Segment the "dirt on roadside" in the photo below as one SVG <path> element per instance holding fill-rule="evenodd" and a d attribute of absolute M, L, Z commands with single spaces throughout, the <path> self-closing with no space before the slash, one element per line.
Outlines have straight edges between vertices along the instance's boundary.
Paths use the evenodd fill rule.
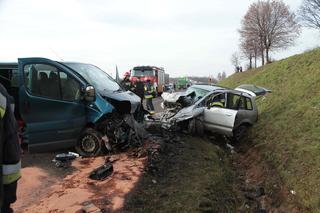
<path fill-rule="evenodd" d="M 142 156 L 137 157 L 132 155 L 133 152 L 129 152 L 112 155 L 111 160 L 113 164 L 114 170 L 110 177 L 103 181 L 96 181 L 88 178 L 89 173 L 95 168 L 105 163 L 105 157 L 87 158 L 78 158 L 72 162 L 71 167 L 67 168 L 57 168 L 51 161 L 55 155 L 51 154 L 38 154 L 25 156 L 24 167 L 22 170 L 22 178 L 19 182 L 17 197 L 19 198 L 13 207 L 16 212 L 75 212 L 79 211 L 86 205 L 91 203 L 98 209 L 102 209 L 110 211 L 115 211 L 123 206 L 125 195 L 131 191 L 143 173 L 146 157 Z"/>
<path fill-rule="evenodd" d="M 236 169 L 238 174 L 238 187 L 246 199 L 246 205 L 251 207 L 251 209 L 255 209 L 266 212 L 282 213 L 289 212 L 295 213 L 308 212 L 301 204 L 295 195 L 295 192 L 291 190 L 284 184 L 276 170 L 271 164 L 263 159 L 260 149 L 250 142 L 246 144 L 243 144 L 236 148 L 237 154 L 234 156 L 233 165 Z"/>

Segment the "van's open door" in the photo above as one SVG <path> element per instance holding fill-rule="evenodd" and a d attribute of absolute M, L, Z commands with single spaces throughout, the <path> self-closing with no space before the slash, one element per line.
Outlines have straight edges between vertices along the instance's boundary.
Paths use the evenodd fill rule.
<path fill-rule="evenodd" d="M 244 92 L 252 96 L 262 96 L 268 93 L 271 93 L 272 91 L 268 89 L 258 86 L 251 84 L 244 84 L 239 86 L 238 87 L 234 89 L 238 91 Z"/>
<path fill-rule="evenodd" d="M 34 152 L 38 152 L 61 149 L 71 147 L 75 145 L 78 136 L 81 130 L 86 125 L 86 106 L 79 98 L 80 90 L 84 83 L 70 70 L 59 63 L 45 58 L 25 58 L 18 59 L 20 79 L 20 88 L 19 92 L 20 100 L 20 110 L 22 118 L 26 125 L 23 137 L 28 145 L 29 151 Z"/>

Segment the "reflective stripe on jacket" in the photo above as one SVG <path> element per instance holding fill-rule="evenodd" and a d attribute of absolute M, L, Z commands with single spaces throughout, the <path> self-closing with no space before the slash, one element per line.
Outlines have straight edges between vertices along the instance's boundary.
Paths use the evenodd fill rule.
<path fill-rule="evenodd" d="M 213 102 L 209 105 L 212 107 L 217 106 L 218 107 L 222 107 L 223 109 L 224 105 L 224 104 L 220 102 Z"/>
<path fill-rule="evenodd" d="M 6 97 L 1 94 L 0 95 L 0 118 L 1 120 L 4 116 L 6 111 L 7 104 L 7 100 Z"/>
<path fill-rule="evenodd" d="M 20 169 L 21 171 L 21 161 L 17 162 L 19 163 L 13 164 L 3 164 L 2 167 L 3 180 L 3 184 L 9 184 L 14 182 L 18 180 L 21 176 Z"/>
<path fill-rule="evenodd" d="M 145 92 L 145 97 L 144 95 L 145 99 L 148 99 L 153 98 L 153 94 L 154 90 L 153 86 L 150 85 L 148 90 L 148 88 L 147 84 L 144 88 Z"/>

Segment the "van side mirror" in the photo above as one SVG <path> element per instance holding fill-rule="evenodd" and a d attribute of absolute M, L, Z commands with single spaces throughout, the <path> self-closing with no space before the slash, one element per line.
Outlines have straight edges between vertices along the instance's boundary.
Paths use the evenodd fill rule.
<path fill-rule="evenodd" d="M 95 89 L 94 87 L 89 85 L 89 87 L 88 85 L 85 89 L 84 99 L 89 102 L 94 102 L 96 98 Z"/>

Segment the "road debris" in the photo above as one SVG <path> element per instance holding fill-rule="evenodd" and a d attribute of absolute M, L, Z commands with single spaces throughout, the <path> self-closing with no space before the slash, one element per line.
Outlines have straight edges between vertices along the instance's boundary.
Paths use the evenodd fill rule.
<path fill-rule="evenodd" d="M 82 209 L 83 212 L 86 213 L 102 213 L 102 211 L 90 201 L 86 201 L 83 203 L 84 207 Z"/>
<path fill-rule="evenodd" d="M 113 166 L 111 162 L 107 159 L 105 164 L 102 165 L 95 169 L 90 173 L 89 178 L 95 180 L 99 180 L 103 181 L 104 180 L 113 173 Z"/>
<path fill-rule="evenodd" d="M 51 161 L 55 163 L 56 167 L 61 167 L 65 168 L 70 166 L 71 165 L 71 161 L 75 159 L 80 156 L 78 153 L 70 152 L 66 153 L 63 153 L 57 154 L 53 160 Z"/>

